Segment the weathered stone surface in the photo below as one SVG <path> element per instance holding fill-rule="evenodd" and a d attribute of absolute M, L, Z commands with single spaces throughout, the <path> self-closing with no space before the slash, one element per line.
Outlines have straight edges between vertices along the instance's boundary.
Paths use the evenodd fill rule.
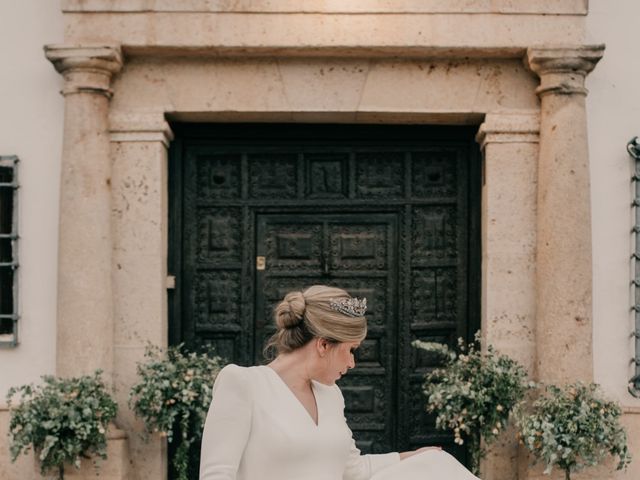
<path fill-rule="evenodd" d="M 535 13 L 579 15 L 587 13 L 587 0 L 538 0 L 534 2 L 525 2 L 514 0 L 362 0 L 356 2 L 346 2 L 342 0 L 273 0 L 269 1 L 257 0 L 243 0 L 230 2 L 226 0 L 183 0 L 179 2 L 172 0 L 62 0 L 62 9 L 66 12 L 144 12 L 152 11 L 179 12 L 191 11 L 196 12 L 219 12 L 250 13 L 261 12 L 284 13 L 408 13 L 506 13 L 529 14 Z"/>
<path fill-rule="evenodd" d="M 47 57 L 65 77 L 65 124 L 62 161 L 60 212 L 60 237 L 58 263 L 57 375 L 74 376 L 90 373 L 99 368 L 105 372 L 105 381 L 110 384 L 113 367 L 113 303 L 111 283 L 111 249 L 112 244 L 110 214 L 111 180 L 111 165 L 109 154 L 108 117 L 111 75 L 121 68 L 121 56 L 118 47 L 100 46 L 81 47 L 75 46 L 50 46 L 45 49 Z"/>
<path fill-rule="evenodd" d="M 483 61 L 414 61 L 331 59 L 286 59 L 282 60 L 252 59 L 243 62 L 231 59 L 205 61 L 192 59 L 166 61 L 133 59 L 115 82 L 116 93 L 112 107 L 114 111 L 145 111 L 162 106 L 178 118 L 186 120 L 211 120 L 240 119 L 238 113 L 257 114 L 278 120 L 305 119 L 312 115 L 324 120 L 355 121 L 366 116 L 395 117 L 399 122 L 424 121 L 427 114 L 432 121 L 440 115 L 451 118 L 450 122 L 460 122 L 461 118 L 477 122 L 484 112 L 499 109 L 529 110 L 538 108 L 538 101 L 534 92 L 537 82 L 518 60 L 496 60 L 488 64 Z"/>
<path fill-rule="evenodd" d="M 541 77 L 541 85 L 538 89 L 541 100 L 540 152 L 538 169 L 537 224 L 537 309 L 536 342 L 537 354 L 536 375 L 538 380 L 548 382 L 591 381 L 593 376 L 592 337 L 592 279 L 590 191 L 584 80 L 587 73 L 593 69 L 603 52 L 603 46 L 586 47 L 531 49 L 528 54 L 529 66 Z"/>
<path fill-rule="evenodd" d="M 174 137 L 170 127 L 164 117 L 164 111 L 156 112 L 132 113 L 125 113 L 115 114 L 110 117 L 110 123 L 111 141 L 124 143 L 129 142 L 149 142 L 154 145 L 159 141 L 164 147 L 168 147 L 170 142 Z"/>
<path fill-rule="evenodd" d="M 167 146 L 172 134 L 162 115 L 138 114 L 112 118 L 111 132 L 113 165 L 112 186 L 112 222 L 114 230 L 113 253 L 113 270 L 115 309 L 115 346 L 138 346 L 150 342 L 161 347 L 167 343 L 167 298 L 166 291 L 168 236 L 168 199 Z"/>
<path fill-rule="evenodd" d="M 65 41 L 69 43 L 90 42 L 119 42 L 127 53 L 160 54 L 164 51 L 181 55 L 192 51 L 201 56 L 216 56 L 226 52 L 240 56 L 255 55 L 340 56 L 344 55 L 361 56 L 376 55 L 414 57 L 452 56 L 456 52 L 448 49 L 461 49 L 463 57 L 478 52 L 485 57 L 512 55 L 534 45 L 559 44 L 579 44 L 584 42 L 584 16 L 550 15 L 537 22 L 527 15 L 485 14 L 401 14 L 385 15 L 373 14 L 343 15 L 257 13 L 242 15 L 231 13 L 146 12 L 142 13 L 66 13 Z"/>
<path fill-rule="evenodd" d="M 539 116 L 535 113 L 523 114 L 490 114 L 480 128 L 478 139 L 482 143 L 484 151 L 484 180 L 482 204 L 483 231 L 483 275 L 482 328 L 485 344 L 492 344 L 498 351 L 510 355 L 531 372 L 535 361 L 535 304 L 536 280 L 535 273 L 536 231 L 530 227 L 536 220 L 537 170 Z M 493 285 L 508 285 L 509 296 L 492 287 Z"/>
<path fill-rule="evenodd" d="M 83 46 L 69 45 L 46 45 L 45 54 L 48 60 L 52 62 L 57 71 L 63 75 L 65 80 L 64 88 L 61 93 L 66 96 L 77 93 L 100 94 L 110 98 L 112 94 L 110 87 L 112 75 L 120 71 L 122 64 L 122 55 L 119 47 L 104 45 Z"/>
<path fill-rule="evenodd" d="M 167 159 L 167 146 L 173 135 L 162 112 L 123 112 L 111 116 L 111 151 L 113 162 L 112 222 L 114 227 L 113 266 L 115 332 L 114 336 L 115 366 L 114 384 L 120 408 L 118 421 L 129 434 L 132 469 L 141 478 L 166 479 L 167 465 L 166 439 L 153 434 L 147 443 L 143 438 L 144 426 L 128 407 L 128 397 L 131 387 L 140 380 L 136 371 L 137 363 L 145 360 L 144 353 L 147 343 L 162 347 L 168 344 L 167 279 L 168 186 Z"/>

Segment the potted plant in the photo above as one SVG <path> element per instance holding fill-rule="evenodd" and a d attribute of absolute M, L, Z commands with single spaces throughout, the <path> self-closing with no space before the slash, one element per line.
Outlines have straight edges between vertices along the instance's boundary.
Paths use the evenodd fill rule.
<path fill-rule="evenodd" d="M 527 374 L 524 368 L 507 356 L 497 354 L 490 345 L 484 354 L 472 344 L 466 346 L 464 340 L 458 339 L 459 353 L 452 352 L 446 345 L 430 342 L 414 341 L 413 346 L 439 356 L 444 362 L 444 366 L 428 374 L 422 390 L 427 398 L 426 410 L 436 414 L 436 428 L 453 431 L 454 442 L 461 445 L 467 442 L 471 459 L 471 470 L 477 475 L 480 461 L 486 453 L 482 445 L 481 441 L 488 445 L 505 429 L 515 406 L 522 400 L 527 390 L 535 385 L 531 382 L 526 382 Z M 475 342 L 479 342 L 478 334 Z"/>
<path fill-rule="evenodd" d="M 130 393 L 129 404 L 136 415 L 143 420 L 147 433 L 157 433 L 166 437 L 169 443 L 176 441 L 177 445 L 173 460 L 174 469 L 179 480 L 188 480 L 189 450 L 192 444 L 200 439 L 211 399 L 213 383 L 223 364 L 219 357 L 185 351 L 182 344 L 174 347 L 170 347 L 165 351 L 157 347 L 149 346 L 145 353 L 146 363 L 138 363 L 137 372 L 141 382 L 133 386 Z"/>
<path fill-rule="evenodd" d="M 26 454 L 33 447 L 40 465 L 40 471 L 43 476 L 54 470 L 60 480 L 64 478 L 65 466 L 71 464 L 80 469 L 81 458 L 97 457 L 106 458 L 106 433 L 109 422 L 117 415 L 117 405 L 108 392 L 100 377 L 102 372 L 98 370 L 91 376 L 83 376 L 75 378 L 59 378 L 52 376 L 43 376 L 41 385 L 26 385 L 11 388 L 6 396 L 10 411 L 9 435 L 11 459 L 15 461 L 22 451 Z"/>
<path fill-rule="evenodd" d="M 533 403 L 530 411 L 517 413 L 520 440 L 533 455 L 536 461 L 542 460 L 545 465 L 545 473 L 550 474 L 554 465 L 564 471 L 566 480 L 570 480 L 572 473 L 588 466 L 595 466 L 607 455 L 618 456 L 617 470 L 624 468 L 630 463 L 631 457 L 628 451 L 626 435 L 620 423 L 621 409 L 616 403 L 604 399 L 597 384 L 584 384 L 579 382 L 562 387 L 551 385 L 547 386 L 543 395 Z"/>

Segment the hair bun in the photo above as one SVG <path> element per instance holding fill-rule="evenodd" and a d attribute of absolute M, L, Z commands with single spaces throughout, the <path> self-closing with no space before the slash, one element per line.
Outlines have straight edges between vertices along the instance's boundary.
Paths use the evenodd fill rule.
<path fill-rule="evenodd" d="M 289 329 L 294 328 L 302 322 L 306 307 L 305 299 L 302 292 L 298 291 L 287 293 L 283 300 L 277 306 L 275 310 L 275 323 L 279 329 Z"/>

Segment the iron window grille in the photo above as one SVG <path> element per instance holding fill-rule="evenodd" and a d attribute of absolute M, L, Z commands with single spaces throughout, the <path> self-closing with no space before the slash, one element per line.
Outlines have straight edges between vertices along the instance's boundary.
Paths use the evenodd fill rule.
<path fill-rule="evenodd" d="M 18 172 L 17 167 L 19 160 L 16 156 L 0 156 L 0 347 L 15 347 L 18 342 L 18 335 L 17 328 L 19 316 L 18 311 L 18 225 Z"/>
<path fill-rule="evenodd" d="M 634 198 L 632 203 L 632 207 L 634 211 L 635 224 L 632 230 L 634 249 L 631 259 L 633 264 L 633 278 L 631 282 L 633 289 L 633 305 L 631 309 L 634 314 L 634 329 L 631 336 L 634 341 L 635 347 L 634 354 L 631 360 L 631 364 L 635 367 L 635 372 L 633 376 L 629 381 L 628 390 L 634 396 L 640 399 L 640 207 L 640 139 L 635 137 L 627 143 L 627 151 L 635 161 L 634 169 L 634 173 L 631 179 L 634 186 Z"/>

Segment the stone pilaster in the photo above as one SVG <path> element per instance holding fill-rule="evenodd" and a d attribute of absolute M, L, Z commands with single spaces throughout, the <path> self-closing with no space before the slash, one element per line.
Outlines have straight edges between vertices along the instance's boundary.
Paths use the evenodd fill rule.
<path fill-rule="evenodd" d="M 536 221 L 537 164 L 540 119 L 538 112 L 527 112 L 487 113 L 476 138 L 483 152 L 482 225 L 483 264 L 482 269 L 482 321 L 483 345 L 491 344 L 498 350 L 517 360 L 530 371 L 533 367 L 535 352 L 535 260 L 536 233 L 533 227 Z M 492 285 L 509 285 L 509 295 L 497 292 Z"/>
<path fill-rule="evenodd" d="M 110 220 L 111 198 L 111 168 L 109 152 L 108 119 L 111 77 L 123 66 L 119 48 L 111 46 L 91 47 L 56 45 L 45 47 L 46 56 L 64 77 L 65 114 L 60 193 L 58 274 L 57 351 L 57 373 L 66 377 L 90 373 L 99 368 L 105 371 L 105 380 L 110 384 L 113 368 L 113 303 L 111 281 L 111 252 L 112 244 Z"/>
<path fill-rule="evenodd" d="M 476 136 L 483 152 L 482 223 L 482 324 L 483 346 L 492 345 L 500 352 L 509 355 L 531 371 L 535 360 L 535 298 L 536 199 L 539 117 L 538 112 L 525 111 L 488 113 Z M 511 428 L 490 448 L 482 466 L 482 477 L 497 480 L 511 480 L 517 477 L 518 463 L 518 446 Z M 502 284 L 508 291 L 495 287 Z"/>
<path fill-rule="evenodd" d="M 592 341 L 592 263 L 590 186 L 585 99 L 587 92 L 584 85 L 586 76 L 595 66 L 603 54 L 604 46 L 578 46 L 580 47 L 529 48 L 526 60 L 529 66 L 540 78 L 540 85 L 537 90 L 541 103 L 540 138 L 540 151 L 538 163 L 537 228 L 536 377 L 542 382 L 559 383 L 580 380 L 591 381 L 593 376 Z"/>
<path fill-rule="evenodd" d="M 113 163 L 112 188 L 113 192 L 112 224 L 114 229 L 113 272 L 115 307 L 115 382 L 118 401 L 126 406 L 128 392 L 136 380 L 136 363 L 143 361 L 146 341 L 164 347 L 168 342 L 167 282 L 168 222 L 168 147 L 173 135 L 162 110 L 150 112 L 112 112 L 110 119 L 111 148 Z M 154 434 L 147 443 L 141 440 L 141 424 L 129 409 L 121 408 L 119 417 L 120 423 L 130 434 L 131 468 L 137 478 L 166 479 L 167 465 L 166 439 Z"/>

